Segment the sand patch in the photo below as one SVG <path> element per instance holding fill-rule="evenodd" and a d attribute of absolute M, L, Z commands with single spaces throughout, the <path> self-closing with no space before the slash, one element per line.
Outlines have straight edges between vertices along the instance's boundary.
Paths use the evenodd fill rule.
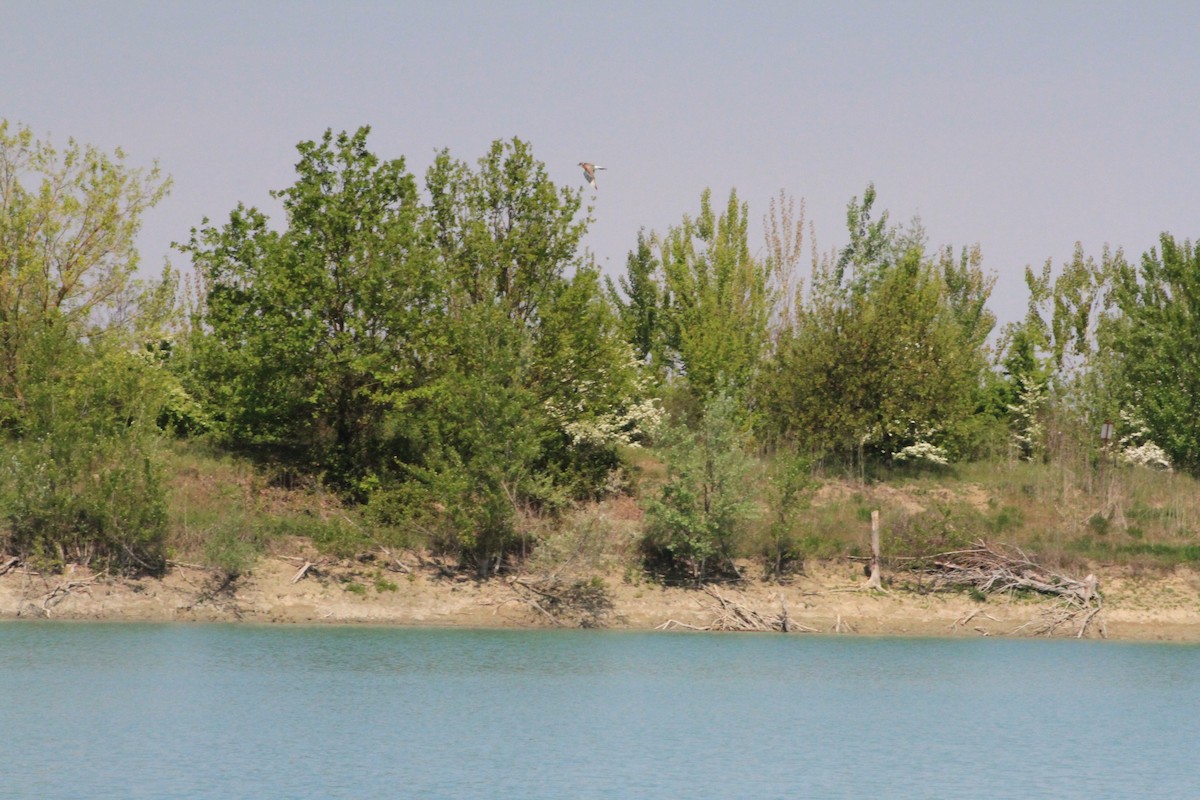
<path fill-rule="evenodd" d="M 59 575 L 39 574 L 16 566 L 0 577 L 0 618 L 135 621 L 239 621 L 293 624 L 382 624 L 454 627 L 545 627 L 557 624 L 506 579 L 479 581 L 432 564 L 405 563 L 406 573 L 379 562 L 318 562 L 296 580 L 304 560 L 273 555 L 234 582 L 225 582 L 210 571 L 179 565 L 162 578 L 118 579 L 76 568 Z M 800 628 L 819 632 L 879 635 L 991 636 L 1014 635 L 1044 612 L 1048 601 L 995 595 L 980 603 L 964 593 L 929 594 L 901 586 L 897 579 L 886 592 L 866 591 L 859 564 L 833 561 L 810 565 L 806 572 L 781 585 L 754 579 L 718 587 L 723 596 L 764 614 L 778 614 L 782 608 Z M 1200 642 L 1200 575 L 1182 568 L 1165 575 L 1100 574 L 1105 603 L 1103 618 L 1110 639 Z M 601 617 L 606 627 L 652 630 L 671 620 L 701 628 L 714 621 L 713 598 L 701 591 L 609 574 L 602 582 L 612 607 Z"/>

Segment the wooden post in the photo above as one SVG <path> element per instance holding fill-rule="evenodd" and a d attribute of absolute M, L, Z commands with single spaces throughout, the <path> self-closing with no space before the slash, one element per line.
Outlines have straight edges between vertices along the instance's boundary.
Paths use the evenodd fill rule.
<path fill-rule="evenodd" d="M 866 588 L 872 589 L 882 589 L 880 570 L 880 542 L 879 519 L 879 510 L 873 510 L 871 514 L 871 548 L 872 552 L 870 566 L 870 577 Z"/>

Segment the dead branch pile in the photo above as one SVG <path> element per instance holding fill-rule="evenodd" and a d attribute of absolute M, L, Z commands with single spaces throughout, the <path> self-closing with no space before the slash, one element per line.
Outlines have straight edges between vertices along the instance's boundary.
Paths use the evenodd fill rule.
<path fill-rule="evenodd" d="M 737 600 L 724 596 L 714 586 L 704 586 L 705 593 L 714 600 L 708 607 L 713 616 L 712 622 L 704 626 L 697 626 L 670 620 L 657 627 L 661 630 L 685 629 L 707 631 L 729 631 L 792 632 L 796 631 L 813 632 L 817 630 L 798 623 L 790 618 L 784 597 L 780 596 L 781 609 L 779 614 L 763 613 Z"/>
<path fill-rule="evenodd" d="M 510 586 L 516 595 L 515 599 L 541 614 L 555 625 L 568 625 L 586 628 L 604 627 L 614 608 L 612 598 L 607 586 L 598 578 L 587 579 L 565 580 L 555 575 L 539 579 L 522 577 L 510 581 Z"/>
<path fill-rule="evenodd" d="M 931 559 L 932 566 L 925 570 L 934 588 L 953 587 L 970 587 L 987 594 L 1031 592 L 1053 598 L 1055 602 L 1045 610 L 1039 619 L 1021 626 L 1014 632 L 1027 631 L 1037 634 L 1051 635 L 1062 627 L 1078 625 L 1075 635 L 1082 638 L 1095 621 L 1099 635 L 1106 638 L 1106 632 L 1101 615 L 1103 604 L 1096 577 L 1092 574 L 1081 580 L 1049 570 L 1035 562 L 1019 548 L 1005 548 L 979 541 L 973 547 L 939 554 Z"/>

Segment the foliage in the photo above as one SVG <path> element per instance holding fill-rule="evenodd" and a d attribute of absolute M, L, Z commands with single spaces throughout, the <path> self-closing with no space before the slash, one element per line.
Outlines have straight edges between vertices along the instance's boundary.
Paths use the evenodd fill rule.
<path fill-rule="evenodd" d="M 814 263 L 810 292 L 795 312 L 794 324 L 781 331 L 770 367 L 757 389 L 769 433 L 799 442 L 807 449 L 855 459 L 861 466 L 868 451 L 887 457 L 923 442 L 952 452 L 966 447 L 968 423 L 981 403 L 980 389 L 986 366 L 985 340 L 995 320 L 983 309 L 993 283 L 981 273 L 978 250 L 965 251 L 957 261 L 948 249 L 928 257 L 919 225 L 907 230 L 886 228 L 886 214 L 877 223 L 869 220 L 874 193 L 870 186 L 862 202 L 852 201 L 848 211 L 851 241 L 834 262 L 829 258 Z"/>
<path fill-rule="evenodd" d="M 803 518 L 811 512 L 812 497 L 818 484 L 812 477 L 812 462 L 810 458 L 790 452 L 776 453 L 768 477 L 767 500 L 771 515 L 762 549 L 767 575 L 778 578 L 786 574 L 795 564 L 803 562 L 803 530 L 812 526 Z"/>
<path fill-rule="evenodd" d="M 644 547 L 650 560 L 662 563 L 671 574 L 683 574 L 698 584 L 731 569 L 738 535 L 754 513 L 747 496 L 750 461 L 745 451 L 747 435 L 744 419 L 733 396 L 725 391 L 719 391 L 709 399 L 694 431 L 677 419 L 663 437 L 669 477 L 656 498 L 651 499 L 646 508 L 647 520 Z"/>
<path fill-rule="evenodd" d="M 496 306 L 480 305 L 464 310 L 459 325 L 448 327 L 442 355 L 443 371 L 420 389 L 407 393 L 388 420 L 409 444 L 414 457 L 402 466 L 404 482 L 384 485 L 372 503 L 381 520 L 387 524 L 420 528 L 440 551 L 457 555 L 487 574 L 516 541 L 516 510 L 521 504 L 542 501 L 556 503 L 555 491 L 538 478 L 546 449 L 555 432 L 535 394 L 527 387 L 532 348 L 522 327 Z"/>
<path fill-rule="evenodd" d="M 619 277 L 619 292 L 610 277 L 606 279 L 610 301 L 617 310 L 625 336 L 639 362 L 648 366 L 652 372 L 661 377 L 668 366 L 663 316 L 666 312 L 664 305 L 664 289 L 661 285 L 661 262 L 653 253 L 653 237 L 642 230 L 638 232 L 636 249 L 628 254 L 625 275 Z"/>
<path fill-rule="evenodd" d="M 662 412 L 650 396 L 648 382 L 623 334 L 620 320 L 602 292 L 598 273 L 590 268 L 580 268 L 570 280 L 564 282 L 543 315 L 534 346 L 531 380 L 549 417 L 561 432 L 554 455 L 565 474 L 570 473 L 575 496 L 593 495 L 606 485 L 608 473 L 618 467 L 616 447 L 642 445 L 655 434 Z"/>
<path fill-rule="evenodd" d="M 191 347 L 181 365 L 189 390 L 206 401 L 227 442 L 277 448 L 348 488 L 379 466 L 394 444 L 381 428 L 389 394 L 412 387 L 423 369 L 420 342 L 435 294 L 428 273 L 429 255 L 418 230 L 420 218 L 414 178 L 405 171 L 403 159 L 382 162 L 366 149 L 367 127 L 352 134 L 326 132 L 320 142 L 301 142 L 296 184 L 272 195 L 283 202 L 288 226 L 281 233 L 269 229 L 265 214 L 239 205 L 222 228 L 203 226 L 183 247 L 206 286 L 205 303 L 192 329 Z"/>
<path fill-rule="evenodd" d="M 700 215 L 694 219 L 685 215 L 682 224 L 670 229 L 662 241 L 666 336 L 676 368 L 683 373 L 698 398 L 705 399 L 721 386 L 740 391 L 751 383 L 764 350 L 770 309 L 769 276 L 765 265 L 751 255 L 748 240 L 748 209 L 732 190 L 724 212 L 716 216 L 711 205 L 711 193 L 707 190 L 702 194 Z"/>
<path fill-rule="evenodd" d="M 142 213 L 164 196 L 167 186 L 155 167 L 148 172 L 127 166 L 119 149 L 113 157 L 71 141 L 63 152 L 35 139 L 29 130 L 0 121 L 0 426 L 4 459 L 0 469 L 9 548 L 48 567 L 78 560 L 116 569 L 157 572 L 165 565 L 166 499 L 159 472 L 157 420 L 168 382 L 146 344 L 161 342 L 170 316 L 174 277 L 168 271 L 161 282 L 146 285 L 134 278 L 138 262 L 134 242 Z"/>
<path fill-rule="evenodd" d="M 1113 264 L 1107 274 L 1110 281 L 1109 313 L 1104 316 L 1099 334 L 1101 347 L 1108 360 L 1108 383 L 1118 407 L 1132 414 L 1144 425 L 1145 439 L 1160 447 L 1174 465 L 1195 474 L 1200 472 L 1200 336 L 1200 253 L 1190 241 L 1179 242 L 1166 232 L 1160 237 L 1159 248 L 1150 248 L 1136 266 L 1122 261 Z"/>
<path fill-rule="evenodd" d="M 556 294 L 567 270 L 578 264 L 578 248 L 590 220 L 576 218 L 582 204 L 581 193 L 558 187 L 549 179 L 543 164 L 534 158 L 529 144 L 516 138 L 508 142 L 495 141 L 473 171 L 468 164 L 452 158 L 448 150 L 440 151 L 425 178 L 430 199 L 427 220 L 430 236 L 437 250 L 451 317 L 464 307 L 479 304 L 499 304 L 510 317 L 530 327 L 536 324 L 543 306 Z"/>

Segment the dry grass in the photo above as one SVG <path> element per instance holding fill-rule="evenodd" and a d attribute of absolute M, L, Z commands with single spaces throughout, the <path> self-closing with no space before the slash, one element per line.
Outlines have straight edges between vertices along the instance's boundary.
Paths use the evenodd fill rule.
<path fill-rule="evenodd" d="M 167 544 L 173 560 L 203 564 L 236 574 L 248 568 L 263 554 L 295 549 L 312 542 L 325 551 L 345 555 L 368 546 L 370 537 L 353 512 L 343 507 L 341 502 L 314 482 L 284 486 L 269 473 L 244 460 L 191 443 L 175 443 L 168 453 L 170 531 Z"/>
<path fill-rule="evenodd" d="M 863 484 L 853 479 L 823 478 L 796 517 L 791 540 L 802 561 L 862 557 L 869 551 L 870 511 L 880 510 L 885 557 L 913 557 L 945 545 L 981 540 L 1020 547 L 1055 568 L 1083 567 L 1087 562 L 1154 570 L 1200 561 L 1200 482 L 1186 475 L 1110 466 L 1104 471 L 1004 461 L 956 466 L 942 471 L 890 472 L 880 481 Z M 292 482 L 286 487 L 249 463 L 193 444 L 176 444 L 169 457 L 172 558 L 239 571 L 265 553 L 295 552 L 306 543 L 325 553 L 345 557 L 383 545 L 422 547 L 419 541 L 399 542 L 387 532 L 371 530 L 356 512 L 316 485 Z M 529 568 L 539 572 L 589 573 L 637 569 L 643 521 L 642 502 L 657 492 L 666 471 L 653 451 L 631 451 L 634 493 L 580 508 L 557 520 L 524 520 L 530 533 Z M 741 556 L 760 558 L 766 527 L 773 517 L 766 493 L 754 499 L 762 512 L 745 533 Z"/>

